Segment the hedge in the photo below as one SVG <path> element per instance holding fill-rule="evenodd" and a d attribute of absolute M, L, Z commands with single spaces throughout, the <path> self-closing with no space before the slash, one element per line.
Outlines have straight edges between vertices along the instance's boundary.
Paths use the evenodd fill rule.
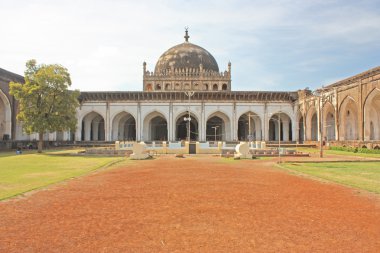
<path fill-rule="evenodd" d="M 373 149 L 349 147 L 335 146 L 330 146 L 330 150 L 345 151 L 357 153 L 367 153 L 376 154 L 380 154 L 380 149 Z"/>

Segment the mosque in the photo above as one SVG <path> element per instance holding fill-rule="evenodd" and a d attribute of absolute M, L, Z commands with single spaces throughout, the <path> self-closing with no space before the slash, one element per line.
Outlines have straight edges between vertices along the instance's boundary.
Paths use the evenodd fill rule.
<path fill-rule="evenodd" d="M 232 66 L 228 63 L 225 70 L 220 70 L 217 61 L 207 50 L 190 42 L 187 30 L 183 42 L 165 51 L 159 58 L 153 71 L 149 71 L 145 61 L 142 66 L 143 84 L 142 91 L 99 92 L 95 91 L 82 92 L 79 98 L 80 106 L 77 110 L 77 132 L 63 132 L 47 133 L 44 139 L 52 141 L 98 142 L 131 141 L 166 141 L 173 142 L 188 139 L 201 142 L 212 141 L 279 141 L 294 143 L 311 143 L 323 140 L 334 145 L 346 145 L 358 147 L 380 148 L 380 66 L 313 91 L 306 89 L 285 92 L 273 91 L 233 91 L 231 82 Z M 0 138 L 5 142 L 27 141 L 39 139 L 37 134 L 27 135 L 23 133 L 21 123 L 16 120 L 17 102 L 9 93 L 9 81 L 23 82 L 22 76 L 0 69 Z"/>

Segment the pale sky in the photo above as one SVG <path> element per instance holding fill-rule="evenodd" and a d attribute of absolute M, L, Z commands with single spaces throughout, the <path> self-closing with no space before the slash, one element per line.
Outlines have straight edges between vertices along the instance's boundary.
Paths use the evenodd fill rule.
<path fill-rule="evenodd" d="M 190 41 L 208 50 L 215 58 L 218 63 L 220 71 L 227 69 L 228 60 L 232 62 L 232 90 L 285 90 L 290 91 L 309 87 L 313 89 L 351 76 L 380 65 L 380 0 L 353 1 L 349 0 L 334 1 L 330 0 L 270 0 L 256 1 L 248 0 L 226 1 L 183 1 L 71 0 L 58 1 L 52 0 L 0 0 L 0 68 L 23 75 L 27 59 L 36 59 L 38 63 L 57 63 L 66 67 L 70 72 L 74 88 L 83 91 L 142 91 L 142 63 L 146 60 L 148 70 L 152 71 L 160 55 L 171 47 L 184 41 L 184 27 L 189 26 Z"/>

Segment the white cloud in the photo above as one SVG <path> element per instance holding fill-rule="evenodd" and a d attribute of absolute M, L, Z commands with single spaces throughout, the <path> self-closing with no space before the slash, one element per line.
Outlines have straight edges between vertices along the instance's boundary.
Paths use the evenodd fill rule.
<path fill-rule="evenodd" d="M 130 1 L 114 0 L 110 1 L 70 0 L 65 1 L 27 0 L 23 1 L 0 1 L 0 20 L 2 35 L 0 42 L 0 67 L 22 74 L 27 59 L 35 58 L 42 63 L 59 63 L 68 68 L 72 76 L 73 87 L 83 90 L 142 90 L 142 62 L 147 61 L 149 70 L 153 70 L 157 59 L 168 48 L 183 41 L 183 26 L 190 26 L 190 41 L 205 48 L 215 56 L 221 70 L 225 69 L 229 59 L 233 65 L 233 88 L 237 90 L 259 89 L 263 86 L 267 89 L 298 89 L 292 83 L 320 83 L 324 80 L 343 75 L 338 68 L 334 74 L 331 70 L 337 63 L 347 59 L 349 54 L 351 58 L 359 67 L 369 64 L 379 64 L 372 58 L 366 56 L 379 50 L 380 30 L 376 28 L 380 22 L 379 7 L 371 1 L 356 2 L 338 1 L 205 1 Z M 325 71 L 327 76 L 313 75 Z"/>

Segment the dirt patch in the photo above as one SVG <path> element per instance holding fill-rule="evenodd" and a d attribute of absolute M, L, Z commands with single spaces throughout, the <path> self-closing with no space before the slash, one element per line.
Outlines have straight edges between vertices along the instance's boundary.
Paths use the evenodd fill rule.
<path fill-rule="evenodd" d="M 278 169 L 272 169 L 273 161 L 267 160 L 246 160 L 230 162 L 220 162 L 222 158 L 206 156 L 177 159 L 172 156 L 162 156 L 157 159 L 133 163 L 126 167 L 94 174 L 37 193 L 21 200 L 0 203 L 0 252 L 380 252 L 380 206 L 378 200 L 355 194 L 354 190 L 338 185 L 328 184 L 289 174 Z"/>

